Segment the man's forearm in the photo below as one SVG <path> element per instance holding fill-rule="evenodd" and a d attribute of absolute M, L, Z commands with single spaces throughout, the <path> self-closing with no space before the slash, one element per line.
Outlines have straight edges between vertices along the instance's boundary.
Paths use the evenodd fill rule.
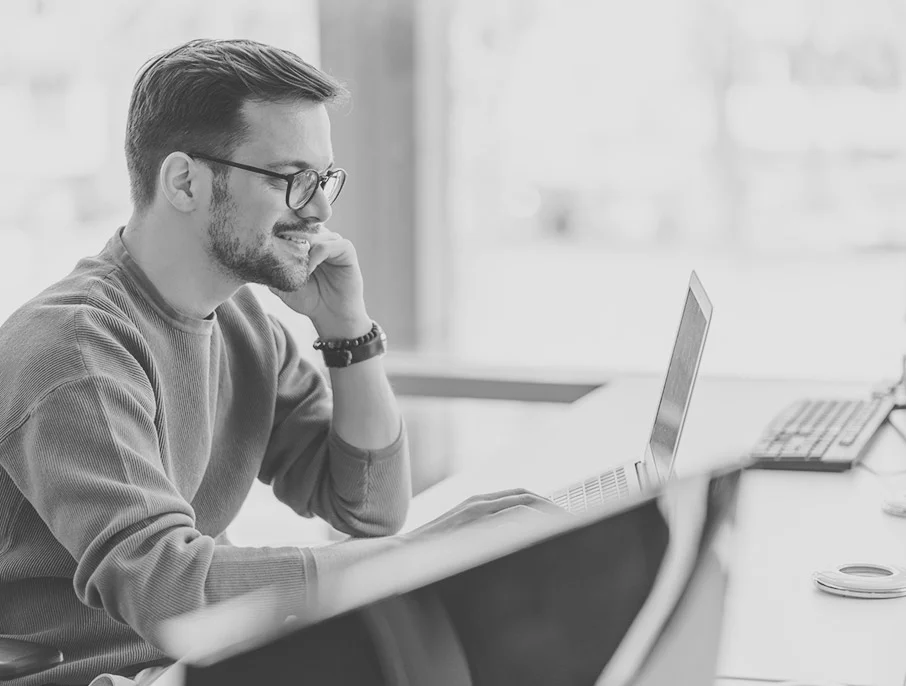
<path fill-rule="evenodd" d="M 341 368 L 329 368 L 333 397 L 332 425 L 339 437 L 351 445 L 364 450 L 376 450 L 392 444 L 399 436 L 402 424 L 399 408 L 386 375 L 382 360 L 376 357 Z M 354 338 L 370 331 L 372 321 L 364 312 L 345 320 L 314 321 L 319 336 L 326 339 L 339 338 Z"/>
<path fill-rule="evenodd" d="M 315 564 L 319 589 L 323 591 L 334 575 L 344 571 L 357 562 L 396 548 L 404 543 L 404 539 L 396 536 L 390 536 L 372 539 L 352 539 L 322 546 L 310 548 Z"/>
<path fill-rule="evenodd" d="M 333 392 L 333 427 L 339 437 L 353 446 L 366 450 L 376 450 L 392 444 L 399 436 L 401 425 L 400 411 L 380 358 L 372 358 L 344 368 L 331 368 L 330 373 Z"/>
<path fill-rule="evenodd" d="M 350 534 L 374 536 L 394 533 L 403 525 L 411 494 L 408 449 L 400 412 L 380 358 L 373 357 L 341 368 L 329 367 L 333 395 L 331 429 L 335 437 L 335 453 L 331 453 L 331 499 L 320 503 L 318 512 L 340 530 Z M 371 320 L 364 316 L 348 323 L 315 322 L 320 337 L 327 340 L 356 338 L 371 330 Z M 364 459 L 360 456 L 341 456 L 343 450 L 370 453 L 374 459 Z"/>

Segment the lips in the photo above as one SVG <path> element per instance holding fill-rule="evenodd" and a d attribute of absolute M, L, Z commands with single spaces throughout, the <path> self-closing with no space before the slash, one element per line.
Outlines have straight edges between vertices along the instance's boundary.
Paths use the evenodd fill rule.
<path fill-rule="evenodd" d="M 286 240 L 290 241 L 297 244 L 307 244 L 308 240 L 304 233 L 298 232 L 284 232 L 277 234 L 277 237 Z"/>

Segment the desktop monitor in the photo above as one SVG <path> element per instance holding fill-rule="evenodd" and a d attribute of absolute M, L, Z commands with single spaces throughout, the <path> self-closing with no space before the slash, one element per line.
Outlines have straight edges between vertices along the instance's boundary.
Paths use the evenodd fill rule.
<path fill-rule="evenodd" d="M 651 685 L 651 670 L 659 665 L 679 683 L 699 683 L 682 676 L 683 665 L 695 675 L 714 673 L 721 612 L 701 612 L 701 607 L 721 607 L 724 583 L 712 583 L 715 568 L 722 579 L 726 570 L 713 562 L 732 519 L 740 470 L 676 479 L 650 492 L 587 515 L 507 520 L 494 528 L 477 525 L 444 535 L 418 539 L 351 567 L 325 592 L 327 600 L 316 608 L 285 608 L 269 627 L 208 654 L 184 659 L 185 686 L 220 686 L 258 682 L 276 685 L 298 683 L 456 686 Z M 687 631 L 700 650 L 693 667 L 677 655 L 676 634 Z M 192 635 L 178 632 L 170 638 L 185 648 Z M 688 627 L 688 617 L 702 618 L 707 626 Z M 244 624 L 238 614 L 231 626 Z M 701 649 L 703 637 L 712 642 Z"/>

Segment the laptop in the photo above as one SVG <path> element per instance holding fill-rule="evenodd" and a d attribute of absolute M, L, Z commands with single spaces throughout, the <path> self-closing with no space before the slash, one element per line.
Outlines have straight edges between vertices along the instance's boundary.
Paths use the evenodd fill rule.
<path fill-rule="evenodd" d="M 665 482 L 673 473 L 678 445 L 691 399 L 714 307 L 694 270 L 690 277 L 678 329 L 648 442 L 641 460 L 635 460 L 557 491 L 547 496 L 554 503 L 572 512 L 580 512 L 610 500 L 635 494 Z"/>

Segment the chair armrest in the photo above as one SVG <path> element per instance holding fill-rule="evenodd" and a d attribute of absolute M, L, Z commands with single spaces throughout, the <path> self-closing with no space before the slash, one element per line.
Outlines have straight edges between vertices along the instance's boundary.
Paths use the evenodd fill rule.
<path fill-rule="evenodd" d="M 43 671 L 63 662 L 63 655 L 60 650 L 34 642 L 8 638 L 0 638 L 0 681 L 10 680 Z"/>

